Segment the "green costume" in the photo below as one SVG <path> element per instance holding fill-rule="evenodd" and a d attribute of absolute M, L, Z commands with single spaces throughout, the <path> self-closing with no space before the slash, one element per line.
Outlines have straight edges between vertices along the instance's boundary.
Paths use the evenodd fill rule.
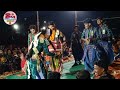
<path fill-rule="evenodd" d="M 29 79 L 31 74 L 30 67 L 31 66 L 30 59 L 27 61 L 27 67 L 26 72 L 28 80 Z M 35 35 L 31 33 L 28 35 L 28 49 L 31 43 L 34 39 L 34 37 Z M 29 53 L 29 50 L 28 51 Z"/>
<path fill-rule="evenodd" d="M 52 56 L 54 56 L 54 54 L 50 52 L 49 53 L 48 46 L 48 45 L 46 41 L 47 41 L 46 38 L 41 37 L 41 33 L 38 33 L 35 37 L 33 42 L 32 43 L 32 47 L 29 53 L 31 54 L 30 65 L 30 69 L 32 78 L 35 79 L 47 79 L 47 75 L 46 70 L 44 66 L 44 59 L 39 57 L 40 54 L 41 56 L 41 52 L 44 51 L 47 55 Z"/>

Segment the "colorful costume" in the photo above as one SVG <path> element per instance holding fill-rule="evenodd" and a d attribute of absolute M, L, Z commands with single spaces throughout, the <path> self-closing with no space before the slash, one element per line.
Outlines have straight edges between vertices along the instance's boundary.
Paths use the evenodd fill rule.
<path fill-rule="evenodd" d="M 47 55 L 52 56 L 54 56 L 54 54 L 49 52 L 47 43 L 45 39 L 46 39 L 44 35 L 40 33 L 37 34 L 37 36 L 36 34 L 33 41 L 32 42 L 30 46 L 30 50 L 29 55 L 31 58 L 30 63 L 30 67 L 31 75 L 33 79 L 47 79 L 47 74 L 44 62 L 44 57 L 41 56 L 41 52 L 44 51 Z"/>
<path fill-rule="evenodd" d="M 53 72 L 61 72 L 62 70 L 62 55 L 63 51 L 62 46 L 63 48 L 62 44 L 63 46 L 61 38 L 62 39 L 63 39 L 64 42 L 65 40 L 65 38 L 62 32 L 61 32 L 57 29 L 53 29 L 52 31 L 51 29 L 51 34 L 49 39 L 51 43 L 50 42 L 49 51 L 52 52 L 53 52 L 57 54 L 57 56 L 53 57 L 51 61 L 50 59 L 50 63 L 51 69 Z"/>

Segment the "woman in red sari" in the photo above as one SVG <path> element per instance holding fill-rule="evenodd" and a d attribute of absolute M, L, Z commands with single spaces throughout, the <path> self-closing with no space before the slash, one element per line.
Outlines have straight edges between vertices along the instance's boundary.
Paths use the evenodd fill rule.
<path fill-rule="evenodd" d="M 22 74 L 26 74 L 26 68 L 27 68 L 26 64 L 26 60 L 23 53 L 22 52 L 20 57 L 21 59 L 21 64 Z"/>

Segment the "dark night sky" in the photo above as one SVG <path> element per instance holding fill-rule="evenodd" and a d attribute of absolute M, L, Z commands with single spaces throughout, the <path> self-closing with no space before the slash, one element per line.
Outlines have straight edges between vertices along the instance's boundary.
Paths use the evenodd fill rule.
<path fill-rule="evenodd" d="M 20 40 L 20 38 L 24 39 L 24 42 L 28 43 L 27 42 L 27 34 L 29 25 L 34 24 L 36 24 L 36 11 L 15 11 L 17 15 L 18 19 L 16 23 L 20 25 L 20 29 L 19 32 L 15 32 L 12 27 L 13 26 L 6 25 L 3 20 L 3 16 L 6 11 L 1 11 L 0 14 L 0 38 L 1 44 L 8 43 L 9 40 L 9 43 L 15 43 L 11 41 L 18 41 L 18 44 Z M 43 21 L 53 21 L 55 22 L 57 27 L 65 34 L 67 38 L 70 38 L 70 36 L 73 30 L 74 24 L 74 11 L 39 11 L 39 15 L 40 25 L 44 24 L 43 23 Z M 82 21 L 83 20 L 86 18 L 90 18 L 94 19 L 100 16 L 107 18 L 114 17 L 120 17 L 120 11 L 78 11 L 78 20 Z M 119 28 L 120 30 L 120 19 L 115 19 L 113 20 L 107 20 L 108 23 L 113 32 L 114 33 L 118 33 L 116 34 L 120 33 Z M 83 23 L 79 23 L 80 28 L 79 26 L 80 31 L 84 30 L 83 29 Z M 20 42 L 21 43 L 23 43 L 23 41 Z M 94 23 L 96 23 L 95 21 Z M 3 39 L 4 37 L 4 41 Z"/>

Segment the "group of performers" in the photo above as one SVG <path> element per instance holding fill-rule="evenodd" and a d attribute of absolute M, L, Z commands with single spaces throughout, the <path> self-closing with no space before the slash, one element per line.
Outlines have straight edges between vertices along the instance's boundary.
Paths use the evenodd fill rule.
<path fill-rule="evenodd" d="M 31 24 L 30 29 L 31 33 L 28 36 L 28 54 L 26 55 L 27 61 L 27 75 L 29 80 L 29 78 L 36 79 L 47 79 L 48 71 L 49 68 L 52 72 L 57 72 L 61 73 L 62 69 L 62 55 L 63 51 L 62 46 L 63 48 L 63 42 L 65 42 L 65 37 L 61 31 L 57 29 L 55 23 L 53 22 L 49 22 L 47 26 L 44 28 L 39 31 L 41 32 L 37 32 L 36 26 L 32 25 Z"/>
<path fill-rule="evenodd" d="M 53 22 L 49 22 L 46 26 L 46 28 L 41 29 L 40 32 L 37 31 L 36 26 L 32 25 L 29 27 L 31 33 L 28 36 L 28 54 L 26 55 L 27 61 L 27 73 L 28 79 L 32 78 L 33 79 L 47 79 L 47 77 L 49 69 L 53 72 L 57 72 L 61 73 L 63 69 L 62 63 L 63 51 L 63 46 L 65 42 L 66 39 L 64 35 L 61 31 L 57 29 L 55 23 Z M 73 33 L 72 34 L 72 41 L 76 41 L 78 38 L 78 43 L 80 38 L 80 44 L 72 43 L 72 49 L 74 56 L 75 60 L 75 64 L 72 66 L 76 66 L 78 63 L 78 61 L 80 65 L 81 63 L 80 59 L 84 61 L 85 69 L 91 73 L 93 73 L 94 69 L 94 63 L 101 60 L 108 66 L 109 65 L 113 62 L 114 58 L 114 54 L 112 49 L 112 45 L 113 35 L 111 31 L 105 23 L 104 24 L 103 18 L 97 18 L 97 22 L 98 26 L 97 28 L 93 26 L 93 23 L 91 19 L 89 18 L 88 18 L 84 20 L 84 26 L 85 28 L 81 35 L 80 33 L 76 31 L 77 27 L 76 25 L 75 27 L 75 33 Z M 77 35 L 77 39 L 74 39 L 74 36 Z M 75 34 L 76 32 L 78 33 L 76 34 Z"/>
<path fill-rule="evenodd" d="M 97 27 L 93 27 L 93 23 L 91 19 L 87 18 L 89 19 L 84 20 L 84 24 L 85 28 L 83 31 L 81 38 L 81 41 L 82 39 L 85 43 L 84 44 L 84 54 L 82 60 L 84 60 L 85 70 L 87 70 L 91 73 L 93 73 L 94 69 L 94 65 L 96 61 L 97 62 L 101 60 L 106 66 L 108 66 L 112 63 L 114 59 L 114 55 L 112 47 L 112 42 L 114 38 L 114 37 L 111 31 L 108 27 L 104 22 L 103 18 L 99 17 L 98 19 L 97 17 L 97 21 L 98 27 L 96 28 Z"/>

